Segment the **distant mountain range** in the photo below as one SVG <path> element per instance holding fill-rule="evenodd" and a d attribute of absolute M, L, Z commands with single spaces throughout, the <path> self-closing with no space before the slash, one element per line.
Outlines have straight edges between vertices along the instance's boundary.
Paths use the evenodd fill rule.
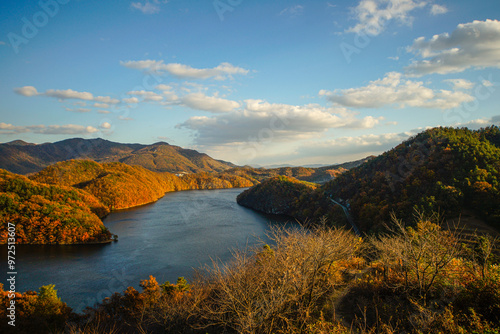
<path fill-rule="evenodd" d="M 192 173 L 205 172 L 220 172 L 236 166 L 229 162 L 214 159 L 206 154 L 172 145 L 165 142 L 160 142 L 150 145 L 118 143 L 102 139 L 90 139 L 74 138 L 53 143 L 35 144 L 25 142 L 21 140 L 16 140 L 8 143 L 0 144 L 0 168 L 19 174 L 27 174 L 37 172 L 48 166 L 58 162 L 73 159 L 87 159 L 102 163 L 107 162 L 122 162 L 129 165 L 137 165 L 156 172 L 169 172 L 173 173 L 184 172 Z"/>
<path fill-rule="evenodd" d="M 292 167 L 266 168 L 262 167 L 256 168 L 248 166 L 233 168 L 231 172 L 239 173 L 246 176 L 254 179 L 260 182 L 264 181 L 266 179 L 282 175 L 295 178 L 302 181 L 311 182 L 321 184 L 330 181 L 342 173 L 352 168 L 354 168 L 374 158 L 374 156 L 370 156 L 358 160 L 335 165 L 320 165 L 323 167 L 310 168 L 312 167 Z"/>

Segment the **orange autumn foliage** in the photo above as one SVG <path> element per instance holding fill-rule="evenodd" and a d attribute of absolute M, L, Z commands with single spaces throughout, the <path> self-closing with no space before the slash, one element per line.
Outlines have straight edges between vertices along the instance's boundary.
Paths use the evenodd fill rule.
<path fill-rule="evenodd" d="M 104 226 L 99 217 L 110 212 L 95 197 L 81 190 L 62 186 L 47 185 L 32 181 L 25 177 L 8 172 L 0 169 L 0 244 L 7 244 L 8 232 L 8 223 L 15 225 L 16 237 L 16 243 L 45 244 L 64 244 L 94 242 L 100 242 L 110 240 L 111 234 Z"/>

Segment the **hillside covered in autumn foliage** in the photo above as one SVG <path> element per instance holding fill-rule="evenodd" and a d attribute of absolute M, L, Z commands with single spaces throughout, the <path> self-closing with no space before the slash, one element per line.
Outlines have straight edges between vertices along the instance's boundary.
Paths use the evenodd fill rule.
<path fill-rule="evenodd" d="M 139 166 L 132 166 L 117 162 L 100 164 L 89 160 L 71 160 L 52 165 L 37 173 L 26 177 L 2 170 L 0 189 L 0 223 L 1 243 L 7 243 L 7 226 L 9 222 L 16 225 L 17 243 L 49 244 L 62 244 L 110 241 L 111 235 L 100 219 L 112 211 L 129 208 L 154 202 L 168 192 L 185 190 L 216 189 L 251 186 L 255 184 L 254 180 L 230 173 L 202 173 L 179 176 L 169 173 L 156 173 Z"/>
<path fill-rule="evenodd" d="M 354 221 L 366 232 L 381 229 L 385 223 L 389 221 L 392 212 L 403 218 L 409 219 L 415 210 L 423 212 L 440 212 L 443 217 L 448 218 L 458 217 L 465 207 L 493 226 L 500 228 L 500 131 L 498 127 L 492 126 L 475 132 L 468 129 L 438 128 L 427 130 L 407 140 L 391 150 L 359 166 L 339 175 L 313 192 L 307 190 L 300 194 L 293 193 L 289 195 L 282 193 L 279 206 L 287 206 L 289 214 L 301 220 L 308 218 L 316 221 L 324 215 L 330 220 L 344 225 L 346 218 L 345 213 L 339 205 L 333 204 L 332 199 L 347 208 Z M 281 187 L 275 182 L 289 182 L 281 179 L 274 182 L 264 182 L 247 191 L 255 197 L 245 199 L 245 203 L 259 203 L 273 201 L 276 195 L 274 190 Z M 246 205 L 255 209 L 263 211 L 258 205 Z"/>
<path fill-rule="evenodd" d="M 189 174 L 180 177 L 170 173 L 156 173 L 139 166 L 132 166 L 119 162 L 101 164 L 87 160 L 71 160 L 52 165 L 37 173 L 30 176 L 32 180 L 48 184 L 70 186 L 84 190 L 97 198 L 112 211 L 146 204 L 156 201 L 167 192 L 186 190 L 213 189 L 240 187 L 248 187 L 255 184 L 245 178 L 235 175 L 223 173 L 207 174 L 209 173 Z"/>
<path fill-rule="evenodd" d="M 350 212 L 356 222 L 365 230 L 376 229 L 389 220 L 391 212 L 405 219 L 409 219 L 415 209 L 424 212 L 439 212 L 446 218 L 458 217 L 464 208 L 469 209 L 491 225 L 500 228 L 500 130 L 496 125 L 485 129 L 474 131 L 464 128 L 436 128 L 425 131 L 402 143 L 398 146 L 361 166 L 341 175 L 324 186 L 322 190 L 330 197 L 344 201 L 350 205 Z"/>
<path fill-rule="evenodd" d="M 169 184 L 165 178 L 158 174 L 137 166 L 130 166 L 120 163 L 112 163 L 100 164 L 92 161 L 84 160 L 72 160 L 55 164 L 46 168 L 40 172 L 30 176 L 32 180 L 43 183 L 56 185 L 71 186 L 75 188 L 81 189 L 97 197 L 110 211 L 119 209 L 123 209 L 153 202 L 163 196 L 165 192 L 177 190 L 175 183 Z"/>
<path fill-rule="evenodd" d="M 347 171 L 342 165 L 311 169 L 303 167 L 271 169 L 240 167 L 232 168 L 220 173 L 204 173 L 176 175 L 167 172 L 157 173 L 142 167 L 116 162 L 102 164 L 87 160 L 71 160 L 58 163 L 29 176 L 30 180 L 5 171 L 4 175 L 35 184 L 51 185 L 55 188 L 75 190 L 81 196 L 92 198 L 92 204 L 78 204 L 87 210 L 101 217 L 110 211 L 128 208 L 153 202 L 162 197 L 166 192 L 186 190 L 231 188 L 256 186 L 242 193 L 238 198 L 239 204 L 267 213 L 284 214 L 302 221 L 317 221 L 324 216 L 330 221 L 344 226 L 347 222 L 346 210 L 363 232 L 380 230 L 389 219 L 392 212 L 403 218 L 410 218 L 415 209 L 424 212 L 439 212 L 446 218 L 458 217 L 464 208 L 470 210 L 493 226 L 500 226 L 500 195 L 499 191 L 500 151 L 500 130 L 496 126 L 475 131 L 464 129 L 442 128 L 430 129 L 419 134 L 378 157 L 351 163 L 360 165 Z M 15 188 L 6 187 L 3 196 L 15 199 L 18 208 L 9 203 L 9 215 L 18 215 L 22 211 L 26 220 L 49 221 L 54 217 L 62 218 L 62 210 L 55 215 L 40 216 L 41 209 L 31 210 L 21 206 L 32 201 L 43 207 L 39 197 L 27 196 Z M 319 186 L 299 181 L 292 176 L 305 180 L 332 177 L 331 173 L 335 173 L 335 178 Z M 86 216 L 70 213 L 66 220 L 86 221 L 90 219 Z M 57 243 L 56 239 L 43 240 L 39 238 L 38 243 Z M 58 198 L 48 198 L 55 203 Z M 279 177 L 279 172 L 288 175 Z M 32 238 L 24 242 L 34 242 Z"/>
<path fill-rule="evenodd" d="M 63 186 L 47 185 L 4 170 L 0 170 L 0 244 L 7 244 L 8 232 L 8 223 L 15 225 L 16 237 L 16 242 L 20 244 L 65 244 L 109 241 L 112 235 L 103 224 L 100 218 L 109 212 L 108 208 L 92 195 L 84 191 L 70 187 Z"/>

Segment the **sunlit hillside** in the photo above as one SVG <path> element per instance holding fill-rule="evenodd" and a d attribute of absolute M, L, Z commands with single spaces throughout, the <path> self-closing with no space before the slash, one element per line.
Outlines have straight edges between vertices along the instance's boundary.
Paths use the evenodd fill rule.
<path fill-rule="evenodd" d="M 15 227 L 15 239 L 18 244 L 65 244 L 110 241 L 111 235 L 100 219 L 109 212 L 108 208 L 92 195 L 84 191 L 66 186 L 47 185 L 0 169 L 0 244 L 6 244 L 8 236 L 8 223 Z"/>

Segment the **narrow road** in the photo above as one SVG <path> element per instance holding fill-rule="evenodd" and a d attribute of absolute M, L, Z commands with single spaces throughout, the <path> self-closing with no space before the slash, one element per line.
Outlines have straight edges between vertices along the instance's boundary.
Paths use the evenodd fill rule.
<path fill-rule="evenodd" d="M 356 235 L 361 236 L 361 234 L 358 228 L 354 222 L 347 208 L 343 205 L 329 197 L 330 200 L 335 204 L 340 206 L 343 210 L 346 217 L 352 228 L 356 234 Z"/>

